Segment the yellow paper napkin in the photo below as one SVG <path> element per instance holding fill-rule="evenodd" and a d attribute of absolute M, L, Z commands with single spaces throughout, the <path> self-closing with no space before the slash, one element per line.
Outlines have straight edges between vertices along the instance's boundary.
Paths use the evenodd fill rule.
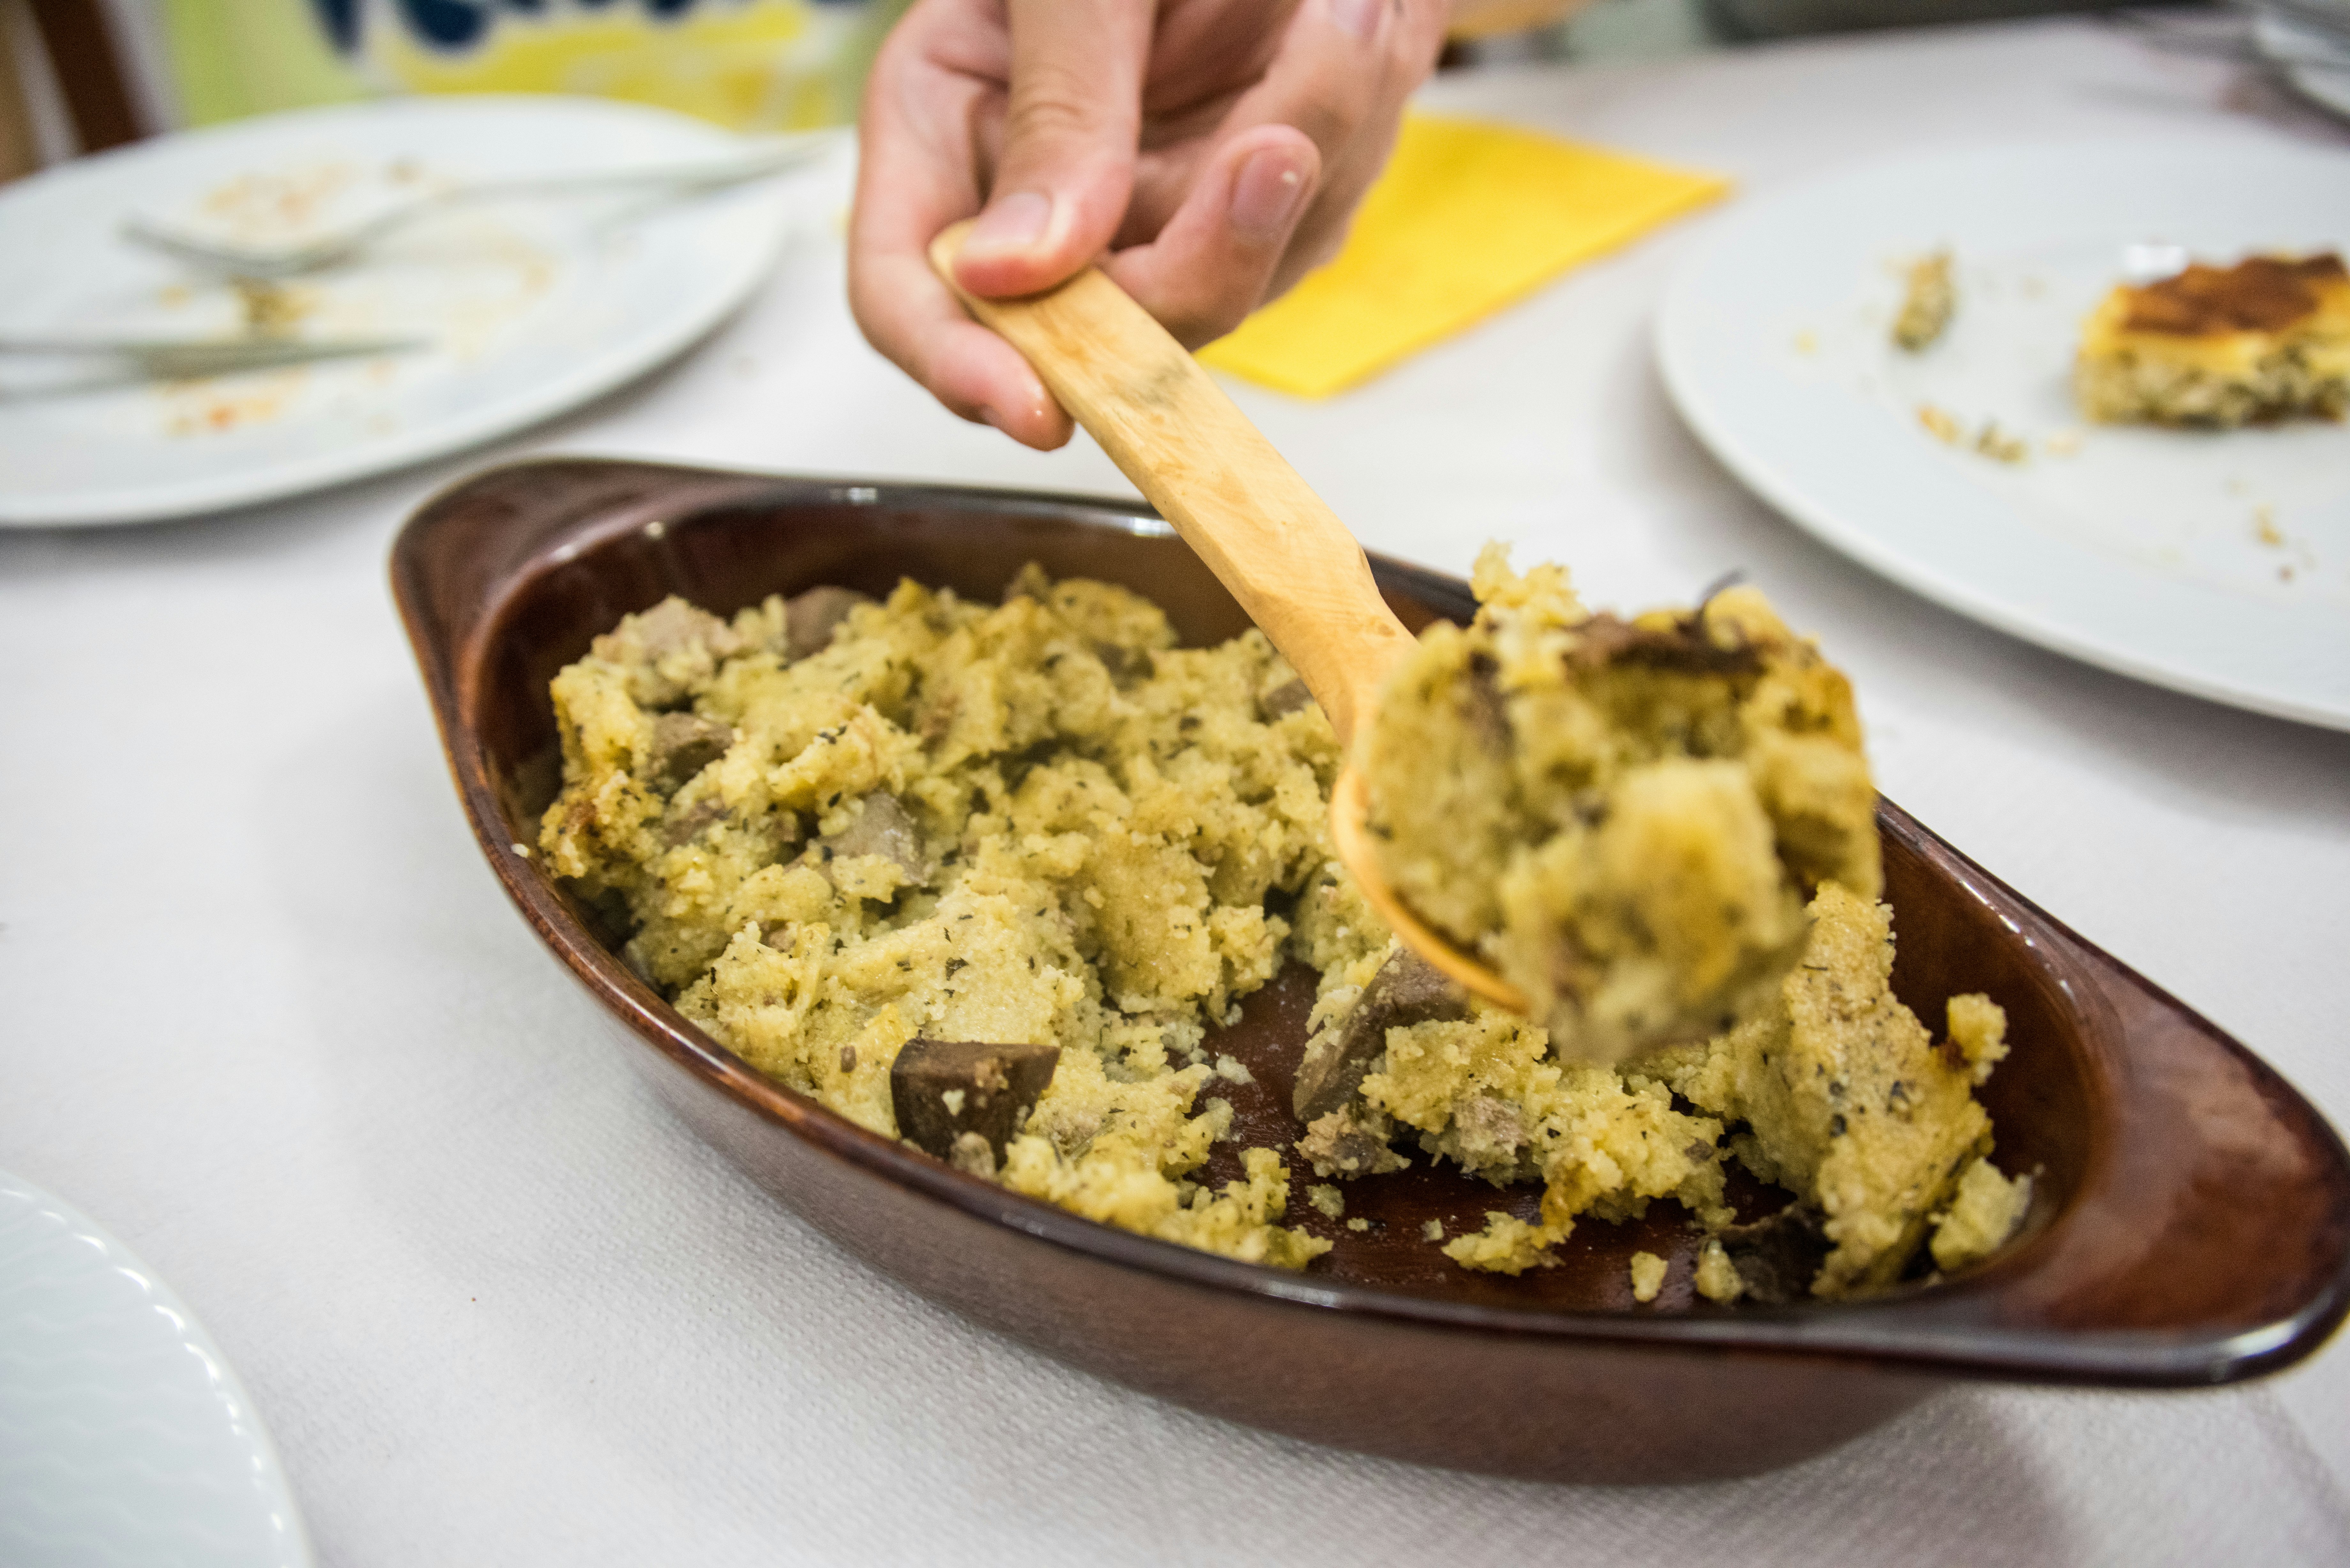
<path fill-rule="evenodd" d="M 1730 182 L 1520 130 L 1416 114 L 1406 119 L 1389 165 L 1366 195 L 1349 237 L 1337 257 L 1198 355 L 1207 365 L 1300 397 L 1323 398 L 1351 386 L 1530 292 L 1566 268 L 1621 245 L 1663 223 L 1727 192 Z"/>

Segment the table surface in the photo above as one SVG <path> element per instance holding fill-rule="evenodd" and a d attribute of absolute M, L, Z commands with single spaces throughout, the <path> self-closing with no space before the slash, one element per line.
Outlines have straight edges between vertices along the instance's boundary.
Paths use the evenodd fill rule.
<path fill-rule="evenodd" d="M 327 1563 L 1419 1562 L 1938 1563 L 2350 1561 L 2350 1342 L 2254 1387 L 2155 1397 L 1973 1386 L 1947 1393 L 1846 1450 L 1755 1480 L 1675 1489 L 1575 1489 L 1471 1478 L 1329 1451 L 1224 1424 L 1087 1377 L 951 1316 L 843 1255 L 695 1141 L 600 1042 L 588 1001 L 534 942 L 479 859 L 461 818 L 384 581 L 389 540 L 414 504 L 465 469 L 524 453 L 590 451 L 786 470 L 1131 493 L 1089 443 L 1039 456 L 941 412 L 861 344 L 845 313 L 837 233 L 820 224 L 754 304 L 681 363 L 504 448 L 288 504 L 179 525 L 0 536 L 0 1161 L 98 1215 L 176 1285 L 236 1365 L 273 1428 Z M 1647 333 L 1662 281 L 1710 221 L 1696 219 L 1588 269 L 1354 394 L 1316 406 L 1237 388 L 1239 400 L 1372 547 L 1461 571 L 1489 535 L 1570 564 L 1597 603 L 1659 603 L 1743 566 L 1855 676 L 1885 791 L 2019 888 L 2245 1040 L 2350 1127 L 2350 737 L 2235 711 L 2089 670 L 1946 614 L 1826 551 L 1743 493 L 1694 442 L 1661 395 Z M 2059 22 L 1776 46 L 1637 66 L 1482 72 L 1433 85 L 1425 99 L 1731 172 L 1752 194 L 1860 154 L 2043 135 L 2189 133 L 2256 144 L 2350 138 L 2234 67 L 2158 57 L 2091 25 Z"/>

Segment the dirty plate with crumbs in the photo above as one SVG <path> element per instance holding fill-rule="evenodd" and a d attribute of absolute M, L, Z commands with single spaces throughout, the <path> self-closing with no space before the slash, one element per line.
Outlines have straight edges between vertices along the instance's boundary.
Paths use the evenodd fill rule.
<path fill-rule="evenodd" d="M 193 514 L 305 492 L 465 448 L 574 407 L 672 356 L 700 337 L 764 278 L 823 172 L 656 204 L 639 194 L 462 206 L 402 227 L 348 263 L 273 285 L 242 284 L 125 244 L 116 229 L 132 213 L 221 242 L 284 244 L 346 227 L 392 202 L 474 179 L 710 160 L 738 145 L 736 139 L 689 118 L 629 104 L 582 99 L 425 99 L 301 110 L 161 138 L 64 164 L 0 191 L 0 337 L 198 338 L 253 335 L 326 339 L 422 337 L 426 349 L 176 382 L 113 379 L 44 365 L 0 367 L 0 526 L 97 524 Z"/>
<path fill-rule="evenodd" d="M 2350 153 L 2196 140 L 2145 140 L 1908 156 L 1856 167 L 1755 202 L 1729 219 L 1672 283 L 1658 327 L 1659 358 L 1671 396 L 1698 434 L 1742 481 L 1799 525 L 1910 589 L 2002 629 L 2090 662 L 2179 691 L 2311 723 L 2350 729 L 2350 424 L 2319 418 L 2218 431 L 2094 423 L 2074 397 L 2074 360 L 2085 319 L 2116 285 L 2150 283 L 2196 261 L 2223 266 L 2252 254 L 2308 255 L 2350 245 Z M 1941 287 L 1920 290 L 1920 276 L 1947 255 Z"/>

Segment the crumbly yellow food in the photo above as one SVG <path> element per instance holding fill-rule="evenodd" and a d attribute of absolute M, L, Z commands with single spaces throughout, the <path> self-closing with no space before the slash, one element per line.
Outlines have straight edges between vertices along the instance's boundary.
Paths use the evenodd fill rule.
<path fill-rule="evenodd" d="M 1676 1199 L 1728 1249 L 1699 1282 L 1700 1293 L 1729 1300 L 1739 1251 L 1794 1270 L 1787 1288 L 1828 1297 L 1873 1292 L 1896 1282 L 1929 1237 L 1943 1268 L 1956 1269 L 1995 1250 L 2022 1220 L 2029 1178 L 2011 1183 L 1988 1163 L 1992 1127 L 1974 1092 L 2006 1052 L 2004 1012 L 1979 993 L 1950 999 L 1946 1038 L 1939 1044 L 1889 988 L 1894 947 L 1888 909 L 1831 881 L 1812 900 L 1801 958 L 1762 1015 L 1711 1040 L 1612 1066 L 1561 1063 L 1530 1022 L 1476 1003 L 1467 1018 L 1390 1028 L 1378 1068 L 1364 1076 L 1349 1124 L 1381 1138 L 1413 1139 L 1420 1150 L 1494 1182 L 1541 1181 L 1544 1190 L 1538 1221 L 1493 1210 L 1483 1229 L 1448 1242 L 1444 1251 L 1463 1267 L 1513 1274 L 1542 1265 L 1586 1217 L 1612 1221 L 1639 1217 L 1656 1199 Z M 1726 1157 L 1794 1196 L 1789 1211 L 1758 1227 L 1741 1227 L 1723 1198 Z M 1323 1029 L 1344 1028 L 1344 989 Z"/>
<path fill-rule="evenodd" d="M 994 1174 L 1005 1185 L 1120 1227 L 1244 1258 L 1296 1267 L 1327 1247 L 1284 1224 L 1289 1179 L 1275 1150 L 1248 1150 L 1245 1179 L 1211 1192 L 1187 1179 L 1230 1126 L 1202 1042 L 1293 955 L 1323 969 L 1353 961 L 1386 935 L 1332 867 L 1325 812 L 1337 747 L 1318 707 L 1293 703 L 1294 674 L 1257 632 L 1210 649 L 1179 649 L 1161 613 L 1137 595 L 1097 583 L 1049 583 L 1032 570 L 995 606 L 902 583 L 886 603 L 853 607 L 823 649 L 793 659 L 787 609 L 775 599 L 724 623 L 674 599 L 625 621 L 554 681 L 567 783 L 541 825 L 546 865 L 633 927 L 626 956 L 687 1015 L 759 1070 L 879 1132 L 895 1134 L 889 1071 L 898 1050 L 915 1037 L 1059 1045 L 1058 1069 Z"/>
<path fill-rule="evenodd" d="M 1960 1173 L 1991 1147 L 1991 1120 L 1973 1093 L 2006 1052 L 2004 1012 L 1982 995 L 1960 996 L 1949 1001 L 1947 1037 L 1940 1044 L 1889 989 L 1894 950 L 1888 910 L 1830 882 L 1814 901 L 1811 936 L 1799 964 L 1783 982 L 1779 1007 L 1690 1054 L 1655 1064 L 1679 1095 L 1745 1130 L 1731 1140 L 1736 1157 L 1758 1177 L 1791 1190 L 1818 1212 L 1829 1251 L 1812 1287 L 1822 1295 L 1880 1288 L 1894 1282 L 1950 1200 Z"/>
<path fill-rule="evenodd" d="M 1745 1283 L 1719 1239 L 1709 1239 L 1703 1245 L 1694 1275 L 1694 1285 L 1699 1294 L 1721 1304 L 1732 1303 L 1745 1293 Z"/>
<path fill-rule="evenodd" d="M 1930 1251 L 1936 1265 L 1944 1272 L 1955 1272 L 1988 1256 L 2015 1232 L 2029 1205 L 2033 1181 L 2029 1174 L 2010 1179 L 1985 1158 L 1976 1158 L 1957 1181 L 1948 1210 L 1938 1217 Z"/>
<path fill-rule="evenodd" d="M 2300 416 L 2340 419 L 2350 407 L 2350 279 L 2339 256 L 2329 253 L 2297 258 L 2253 256 L 2224 269 L 2198 264 L 2145 286 L 2118 286 L 2099 303 L 2085 323 L 2075 367 L 2075 392 L 2084 412 L 2093 420 L 2226 428 Z"/>
<path fill-rule="evenodd" d="M 1985 1162 L 1990 1135 L 1970 1087 L 1999 1053 L 1998 1011 L 1979 999 L 1953 1003 L 1951 1045 L 1935 1049 L 1883 986 L 1891 954 L 1882 909 L 1831 886 L 1794 918 L 1804 961 L 1751 1023 L 1715 1040 L 1619 1067 L 1562 1060 L 1529 1020 L 1373 981 L 1398 956 L 1387 932 L 1331 858 L 1325 814 L 1339 753 L 1326 721 L 1257 633 L 1207 649 L 1177 649 L 1162 616 L 1139 597 L 1100 584 L 1047 581 L 1032 568 L 993 606 L 902 583 L 885 604 L 770 600 L 725 622 L 674 599 L 625 620 L 554 682 L 566 783 L 540 826 L 546 864 L 632 931 L 627 960 L 701 1026 L 759 1070 L 881 1134 L 897 1134 L 890 1065 L 916 1037 L 1059 1047 L 1057 1070 L 999 1159 L 983 1138 L 954 1149 L 957 1164 L 1093 1219 L 1242 1259 L 1300 1268 L 1328 1246 L 1292 1226 L 1289 1150 L 1245 1149 L 1241 1178 L 1211 1191 L 1192 1178 L 1232 1120 L 1214 1085 L 1247 1076 L 1210 1032 L 1291 960 L 1321 971 L 1315 1041 L 1376 1016 L 1367 1055 L 1325 1085 L 1341 1105 L 1294 1157 L 1324 1178 L 1350 1178 L 1432 1157 L 1498 1184 L 1541 1183 L 1536 1221 L 1494 1212 L 1482 1231 L 1423 1236 L 1462 1266 L 1513 1272 L 1542 1265 L 1579 1220 L 1625 1220 L 1671 1198 L 1725 1242 L 1697 1284 L 1723 1300 L 1753 1249 L 1723 1197 L 1723 1159 L 1735 1157 L 1788 1187 L 1831 1236 L 1820 1293 L 1871 1289 L 1898 1275 L 1924 1240 L 1948 1269 L 1995 1249 L 2022 1213 L 2021 1191 Z M 1335 1185 L 1299 1195 L 1327 1220 L 1363 1229 Z M 1784 1064 L 1837 1063 L 1835 1092 Z M 1832 1127 L 1832 1091 L 1871 1108 Z M 1927 1168 L 1963 1148 L 1966 1174 Z"/>
<path fill-rule="evenodd" d="M 1497 969 L 1526 994 L 1556 1054 L 1605 1064 L 1660 1044 L 1707 1037 L 1752 1012 L 1772 995 L 1804 938 L 1804 900 L 1826 879 L 1874 897 L 1880 878 L 1872 786 L 1849 685 L 1750 587 L 1729 587 L 1690 613 L 1656 612 L 1628 621 L 1584 610 L 1555 566 L 1514 575 L 1496 545 L 1477 563 L 1478 613 L 1471 628 L 1431 627 L 1391 678 L 1362 750 L 1371 833 L 1391 888 L 1421 919 Z"/>
<path fill-rule="evenodd" d="M 2011 465 L 2022 464 L 2029 459 L 2029 443 L 2022 438 L 2005 434 L 1995 420 L 1986 420 L 1978 431 L 1970 437 L 1963 423 L 1950 411 L 1929 403 L 1920 404 L 1917 411 L 1920 426 L 1945 445 L 1962 448 Z"/>
<path fill-rule="evenodd" d="M 1891 337 L 1897 346 L 1909 352 L 1920 351 L 1937 340 L 1946 328 L 1958 305 L 1956 288 L 1951 275 L 1951 256 L 1946 249 L 1918 259 L 1907 268 L 1903 301 L 1892 327 Z"/>
<path fill-rule="evenodd" d="M 1668 1271 L 1668 1262 L 1660 1255 L 1643 1251 L 1634 1252 L 1629 1263 L 1628 1272 L 1635 1301 L 1644 1304 L 1654 1301 L 1659 1293 Z"/>

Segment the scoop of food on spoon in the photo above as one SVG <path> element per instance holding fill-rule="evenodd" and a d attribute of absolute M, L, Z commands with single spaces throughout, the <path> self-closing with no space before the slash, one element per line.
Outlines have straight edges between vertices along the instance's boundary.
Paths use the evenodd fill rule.
<path fill-rule="evenodd" d="M 1357 735 L 1369 722 L 1386 677 L 1415 640 L 1381 597 L 1361 546 L 1344 524 L 1172 336 L 1103 273 L 1090 268 L 1051 291 L 1022 298 L 989 299 L 955 290 L 973 317 L 1019 348 L 1057 400 L 1216 575 L 1294 668 L 1322 707 L 1347 760 L 1333 790 L 1331 827 L 1336 855 L 1375 910 L 1408 947 L 1466 989 L 1513 1012 L 1528 1011 L 1523 992 L 1418 919 L 1388 886 L 1369 833 L 1367 795 L 1354 759 Z M 968 223 L 951 226 L 932 243 L 931 263 L 951 286 Z"/>

